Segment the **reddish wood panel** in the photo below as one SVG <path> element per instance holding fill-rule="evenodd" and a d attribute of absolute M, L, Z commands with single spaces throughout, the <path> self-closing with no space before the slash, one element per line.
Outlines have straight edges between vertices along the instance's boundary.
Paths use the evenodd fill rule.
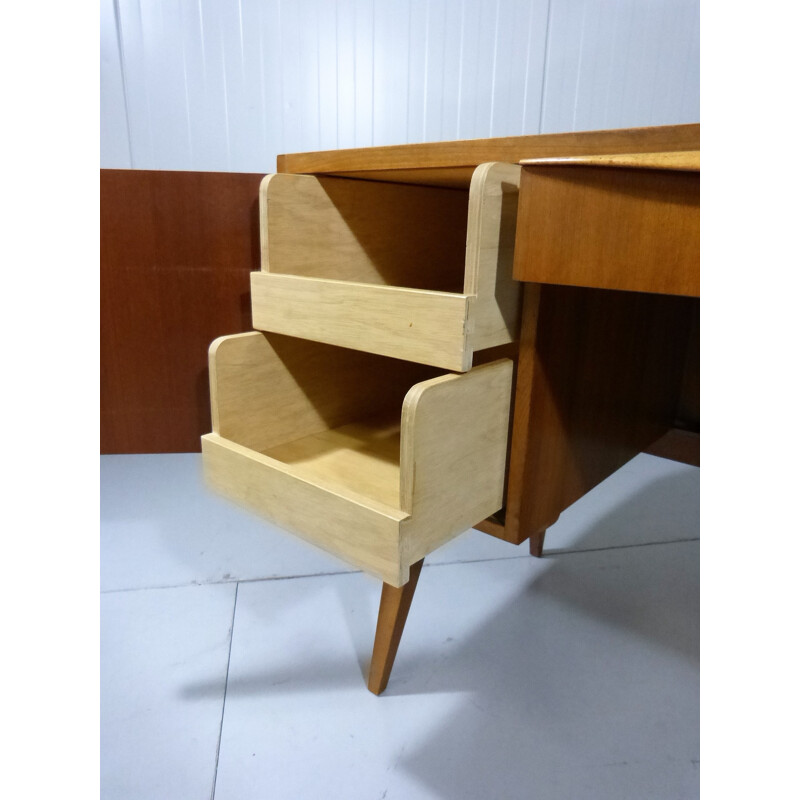
<path fill-rule="evenodd" d="M 200 436 L 211 429 L 207 361 L 208 346 L 216 336 L 251 330 L 249 274 L 259 268 L 258 186 L 263 175 L 101 169 L 101 453 L 197 452 L 200 448 Z"/>
<path fill-rule="evenodd" d="M 525 313 L 520 343 L 505 524 L 502 538 L 517 542 L 540 534 L 557 520 L 562 511 L 644 449 L 672 428 L 681 392 L 686 354 L 697 300 L 682 297 L 544 285 L 526 287 Z"/>
<path fill-rule="evenodd" d="M 700 467 L 700 435 L 696 432 L 673 428 L 650 446 L 646 452 L 652 455 L 676 461 L 690 465 Z"/>
<path fill-rule="evenodd" d="M 516 279 L 525 281 L 632 291 L 699 296 L 700 177 L 698 172 L 562 165 L 525 167 L 522 172 L 514 274 Z"/>

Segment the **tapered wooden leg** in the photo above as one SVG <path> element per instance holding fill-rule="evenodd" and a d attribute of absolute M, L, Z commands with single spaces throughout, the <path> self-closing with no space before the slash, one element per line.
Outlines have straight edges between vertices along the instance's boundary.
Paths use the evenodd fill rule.
<path fill-rule="evenodd" d="M 542 529 L 542 530 L 530 536 L 529 540 L 530 548 L 530 555 L 537 557 L 542 557 L 543 551 L 543 547 L 546 529 Z"/>
<path fill-rule="evenodd" d="M 373 651 L 368 681 L 368 689 L 378 696 L 386 688 L 422 567 L 423 559 L 410 566 L 410 580 L 399 589 L 384 582 L 382 592 Z"/>

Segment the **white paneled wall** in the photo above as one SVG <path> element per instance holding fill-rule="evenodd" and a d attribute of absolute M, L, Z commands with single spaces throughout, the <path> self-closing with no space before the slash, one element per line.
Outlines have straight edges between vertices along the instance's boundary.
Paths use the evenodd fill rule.
<path fill-rule="evenodd" d="M 101 4 L 101 137 L 101 166 L 106 167 L 129 168 L 133 166 L 128 131 L 128 118 L 125 106 L 125 91 L 117 32 L 116 17 L 113 0 L 104 0 Z"/>
<path fill-rule="evenodd" d="M 278 153 L 428 141 L 699 121 L 699 0 L 172 0 L 101 0 L 101 167 L 118 168 L 271 172 Z"/>
<path fill-rule="evenodd" d="M 697 0 L 552 0 L 551 6 L 540 133 L 695 122 L 699 122 L 699 6 Z"/>

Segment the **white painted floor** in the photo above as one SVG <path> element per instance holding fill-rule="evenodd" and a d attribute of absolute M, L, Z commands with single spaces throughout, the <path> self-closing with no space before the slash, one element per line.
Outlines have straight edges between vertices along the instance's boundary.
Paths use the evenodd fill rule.
<path fill-rule="evenodd" d="M 208 492 L 202 484 L 199 454 L 101 456 L 102 637 L 101 754 L 103 800 L 281 799 L 408 800 L 575 800 L 678 799 L 699 797 L 699 469 L 641 454 L 567 511 L 546 536 L 544 559 L 531 558 L 527 551 L 472 530 L 426 559 L 388 690 L 378 699 L 365 686 L 381 584 Z"/>

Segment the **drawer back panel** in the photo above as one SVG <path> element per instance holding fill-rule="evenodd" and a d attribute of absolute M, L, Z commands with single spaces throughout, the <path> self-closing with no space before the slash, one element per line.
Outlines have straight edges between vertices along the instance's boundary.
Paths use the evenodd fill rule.
<path fill-rule="evenodd" d="M 258 452 L 316 433 L 393 411 L 399 416 L 405 394 L 414 383 L 442 374 L 440 369 L 277 334 L 254 332 L 219 339 L 211 345 L 209 363 L 211 389 L 213 430 L 221 436 Z"/>
<path fill-rule="evenodd" d="M 264 179 L 261 190 L 261 221 L 262 269 L 268 272 L 459 293 L 463 290 L 468 202 L 468 191 L 461 189 L 437 188 L 343 178 L 276 174 Z"/>

